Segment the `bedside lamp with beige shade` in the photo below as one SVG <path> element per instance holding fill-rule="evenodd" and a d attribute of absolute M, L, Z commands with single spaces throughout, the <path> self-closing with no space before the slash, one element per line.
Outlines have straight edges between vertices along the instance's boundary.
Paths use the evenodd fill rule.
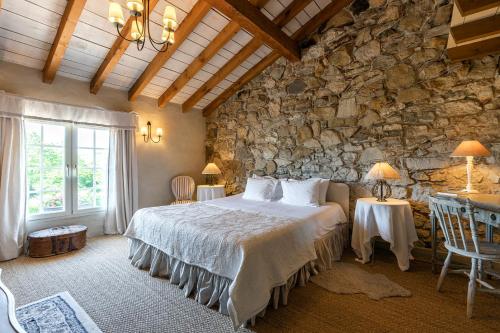
<path fill-rule="evenodd" d="M 399 173 L 394 169 L 386 162 L 379 162 L 373 166 L 365 177 L 365 180 L 375 180 L 376 184 L 372 189 L 372 194 L 377 197 L 377 201 L 381 202 L 385 202 L 387 198 L 391 196 L 392 192 L 390 187 L 386 180 L 393 180 L 400 179 Z"/>
<path fill-rule="evenodd" d="M 453 152 L 451 155 L 453 157 L 466 157 L 467 161 L 467 166 L 466 164 L 467 172 L 467 183 L 466 188 L 462 191 L 469 193 L 476 193 L 479 191 L 473 190 L 471 179 L 472 181 L 473 158 L 476 157 L 485 157 L 490 156 L 490 152 L 477 140 L 470 140 L 468 141 L 462 141 Z"/>
<path fill-rule="evenodd" d="M 221 171 L 215 163 L 208 163 L 202 172 L 202 174 L 207 176 L 207 182 L 209 185 L 213 185 L 214 183 L 215 176 L 221 174 Z"/>

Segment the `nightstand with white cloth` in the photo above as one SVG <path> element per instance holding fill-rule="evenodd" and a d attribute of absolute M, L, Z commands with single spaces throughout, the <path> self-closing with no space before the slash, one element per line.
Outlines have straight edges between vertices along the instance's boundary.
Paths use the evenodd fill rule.
<path fill-rule="evenodd" d="M 408 201 L 388 198 L 386 202 L 380 202 L 375 198 L 362 198 L 357 200 L 356 206 L 351 245 L 357 255 L 363 263 L 369 262 L 372 254 L 372 238 L 380 235 L 382 239 L 390 243 L 390 249 L 396 256 L 400 269 L 404 271 L 408 270 L 410 266 L 411 252 L 413 245 L 418 239 L 414 223 L 411 207 Z"/>
<path fill-rule="evenodd" d="M 216 199 L 225 197 L 225 186 L 223 185 L 198 185 L 197 188 L 197 200 L 200 201 L 204 201 Z"/>

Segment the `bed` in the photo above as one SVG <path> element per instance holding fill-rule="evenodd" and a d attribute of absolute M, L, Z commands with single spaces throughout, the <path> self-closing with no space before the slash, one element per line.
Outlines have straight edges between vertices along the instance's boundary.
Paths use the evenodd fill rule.
<path fill-rule="evenodd" d="M 349 187 L 344 184 L 330 182 L 327 194 L 327 203 L 319 207 L 302 207 L 283 204 L 279 202 L 261 202 L 242 199 L 242 195 L 183 205 L 144 208 L 135 213 L 125 235 L 129 239 L 131 263 L 138 268 L 147 269 L 152 276 L 169 278 L 171 283 L 179 285 L 184 291 L 186 297 L 192 296 L 200 303 L 209 307 L 217 306 L 220 312 L 230 316 L 235 329 L 254 321 L 257 316 L 263 316 L 268 305 L 272 304 L 276 308 L 280 304 L 286 304 L 289 291 L 294 287 L 304 285 L 312 275 L 329 268 L 332 262 L 340 260 L 343 250 L 348 244 Z"/>

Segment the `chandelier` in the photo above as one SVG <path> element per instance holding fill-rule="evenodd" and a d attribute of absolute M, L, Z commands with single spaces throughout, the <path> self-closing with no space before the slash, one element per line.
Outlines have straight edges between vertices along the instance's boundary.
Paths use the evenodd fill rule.
<path fill-rule="evenodd" d="M 148 38 L 153 48 L 159 52 L 166 52 L 169 46 L 174 44 L 174 33 L 178 26 L 176 18 L 175 7 L 168 5 L 166 6 L 163 17 L 163 25 L 161 41 L 157 41 L 151 36 L 150 21 L 150 13 L 152 9 L 149 0 L 127 0 L 126 4 L 133 19 L 130 31 L 130 39 L 122 34 L 120 30 L 123 26 L 125 22 L 121 5 L 118 2 L 110 1 L 109 6 L 109 21 L 114 24 L 120 37 L 130 42 L 135 42 L 139 51 L 144 48 L 146 36 Z"/>

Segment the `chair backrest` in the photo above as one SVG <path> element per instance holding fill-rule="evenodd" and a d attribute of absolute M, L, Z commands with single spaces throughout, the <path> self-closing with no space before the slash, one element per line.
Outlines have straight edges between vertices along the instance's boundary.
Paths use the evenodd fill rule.
<path fill-rule="evenodd" d="M 194 193 L 195 188 L 195 184 L 194 179 L 188 176 L 178 176 L 172 179 L 171 185 L 172 191 L 177 201 L 186 200 L 191 200 Z"/>
<path fill-rule="evenodd" d="M 451 199 L 443 199 L 430 197 L 429 202 L 432 213 L 438 220 L 448 246 L 453 248 L 459 252 L 474 252 L 479 256 L 481 253 L 480 244 L 477 232 L 477 225 L 474 216 L 474 207 L 468 198 L 465 204 Z"/>

